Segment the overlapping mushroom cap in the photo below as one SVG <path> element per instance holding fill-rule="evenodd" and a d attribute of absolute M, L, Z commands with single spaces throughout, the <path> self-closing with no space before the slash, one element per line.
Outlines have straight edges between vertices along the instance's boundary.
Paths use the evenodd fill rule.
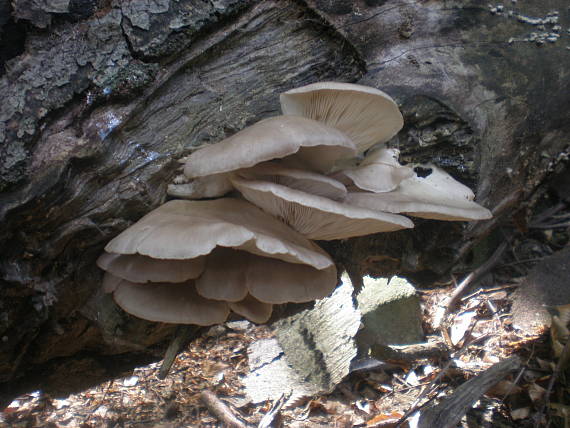
<path fill-rule="evenodd" d="M 225 307 L 226 317 L 231 304 L 244 313 L 255 308 L 254 301 L 260 301 L 254 320 L 259 320 L 262 314 L 270 314 L 270 304 L 277 303 L 309 301 L 324 297 L 336 287 L 336 269 L 330 257 L 319 247 L 281 222 L 245 201 L 232 198 L 224 198 L 207 201 L 170 201 L 148 214 L 107 244 L 105 253 L 98 259 L 98 265 L 107 272 L 104 281 L 104 291 L 113 293 L 116 302 L 128 312 L 155 321 L 187 323 L 206 325 L 216 318 L 207 317 L 197 322 L 195 316 L 184 312 L 192 308 L 194 296 L 199 295 L 201 304 L 221 317 Z M 163 312 L 171 300 L 174 313 Z"/>
<path fill-rule="evenodd" d="M 378 89 L 354 84 L 334 82 L 319 82 L 285 92 L 280 97 L 281 107 L 284 114 L 300 116 L 316 120 L 338 129 L 348 136 L 357 146 L 358 152 L 362 153 L 375 144 L 385 142 L 392 138 L 403 126 L 403 118 L 396 104 L 392 98 Z"/>
<path fill-rule="evenodd" d="M 228 176 L 233 172 L 275 159 L 283 159 L 288 166 L 323 173 L 330 171 L 339 159 L 350 158 L 356 154 L 356 147 L 352 141 L 341 132 L 322 123 L 301 117 L 289 116 L 277 116 L 256 123 L 242 130 L 230 137 L 216 144 L 204 147 L 184 159 L 184 176 L 191 182 L 169 184 L 168 192 L 171 196 L 194 199 L 223 196 L 232 189 Z"/>
<path fill-rule="evenodd" d="M 327 296 L 336 285 L 336 268 L 330 256 L 308 239 L 323 240 L 340 239 L 413 227 L 411 220 L 396 213 L 446 220 L 467 220 L 490 218 L 490 212 L 473 201 L 473 192 L 433 165 L 428 176 L 418 176 L 411 166 L 400 165 L 397 150 L 381 146 L 368 152 L 362 161 L 362 154 L 374 144 L 388 142 L 402 127 L 403 119 L 394 101 L 382 91 L 358 85 L 332 82 L 324 82 L 287 91 L 280 98 L 284 115 L 263 120 L 216 144 L 201 148 L 183 160 L 183 172 L 168 189 L 169 195 L 192 201 L 172 200 L 152 212 L 108 243 L 97 264 L 106 271 L 102 286 L 124 310 L 139 317 L 155 321 L 208 325 L 224 321 L 231 310 L 255 322 L 266 322 L 271 315 L 273 304 L 310 301 Z M 192 199 L 217 198 L 236 190 L 244 199 L 228 198 L 196 201 Z"/>
<path fill-rule="evenodd" d="M 361 208 L 348 204 L 336 202 L 330 199 L 293 189 L 285 186 L 269 182 L 237 179 L 232 182 L 245 198 L 283 221 L 297 231 L 311 239 L 320 240 L 328 240 L 341 239 L 381 232 L 393 231 L 413 227 L 413 223 L 405 217 Z"/>
<path fill-rule="evenodd" d="M 354 144 L 347 136 L 335 129 L 324 124 L 307 118 L 292 116 L 278 116 L 263 120 L 242 130 L 230 137 L 218 143 L 203 148 L 193 153 L 185 160 L 184 173 L 188 178 L 202 177 L 208 175 L 233 171 L 243 168 L 251 167 L 261 162 L 288 157 L 290 162 L 298 164 L 309 170 L 321 172 L 327 172 L 338 159 L 355 156 L 356 148 Z"/>

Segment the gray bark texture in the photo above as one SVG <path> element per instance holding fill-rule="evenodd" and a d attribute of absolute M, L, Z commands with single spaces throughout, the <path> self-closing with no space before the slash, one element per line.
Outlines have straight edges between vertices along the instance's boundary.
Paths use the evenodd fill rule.
<path fill-rule="evenodd" d="M 327 243 L 326 249 L 350 271 L 401 275 L 424 280 L 444 274 L 484 236 L 530 201 L 539 184 L 567 158 L 570 125 L 569 20 L 566 0 L 522 0 L 495 12 L 479 1 L 267 0 L 162 0 L 150 1 L 76 0 L 62 1 L 0 0 L 0 265 L 0 402 L 24 390 L 41 388 L 50 394 L 66 394 L 113 376 L 141 362 L 157 358 L 175 327 L 140 321 L 121 312 L 99 291 L 102 274 L 94 264 L 105 243 L 166 199 L 166 186 L 175 173 L 178 159 L 200 145 L 221 140 L 248 125 L 279 113 L 278 94 L 291 88 L 322 80 L 357 82 L 382 89 L 398 100 L 406 123 L 397 140 L 404 160 L 433 161 L 476 191 L 478 202 L 494 211 L 494 220 L 475 224 L 417 221 L 414 230 Z"/>

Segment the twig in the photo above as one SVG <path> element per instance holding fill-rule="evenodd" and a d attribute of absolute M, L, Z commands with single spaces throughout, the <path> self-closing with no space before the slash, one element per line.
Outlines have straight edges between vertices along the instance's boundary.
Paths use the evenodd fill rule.
<path fill-rule="evenodd" d="M 533 225 L 541 224 L 546 219 L 550 218 L 564 208 L 565 208 L 565 204 L 563 203 L 559 203 L 549 208 L 540 213 L 533 218 L 529 227 L 533 228 Z"/>
<path fill-rule="evenodd" d="M 199 327 L 192 325 L 182 325 L 177 327 L 175 335 L 166 351 L 164 359 L 157 376 L 161 380 L 166 378 L 178 354 L 186 342 L 198 331 Z"/>
<path fill-rule="evenodd" d="M 449 301 L 448 301 L 444 315 L 444 319 L 453 311 L 461 298 L 465 294 L 469 287 L 477 281 L 497 264 L 508 244 L 507 242 L 503 242 L 495 251 L 488 260 L 468 275 L 457 287 L 452 294 Z"/>
<path fill-rule="evenodd" d="M 224 403 L 210 390 L 205 390 L 200 393 L 200 398 L 211 414 L 217 418 L 221 423 L 231 428 L 247 428 L 247 425 L 235 416 L 230 408 Z"/>
<path fill-rule="evenodd" d="M 561 222 L 563 223 L 545 224 L 537 224 L 529 226 L 530 228 L 535 229 L 550 229 L 561 228 L 565 228 L 570 226 L 570 222 Z"/>
<path fill-rule="evenodd" d="M 267 428 L 271 427 L 273 423 L 279 414 L 281 409 L 288 399 L 288 398 L 284 393 L 273 403 L 272 407 L 267 414 L 265 414 L 259 423 L 257 428 Z"/>
<path fill-rule="evenodd" d="M 371 346 L 370 353 L 371 356 L 377 359 L 385 361 L 410 362 L 422 359 L 440 359 L 449 354 L 449 349 L 446 344 L 438 340 L 430 342 L 407 345 L 386 345 L 376 344 Z"/>

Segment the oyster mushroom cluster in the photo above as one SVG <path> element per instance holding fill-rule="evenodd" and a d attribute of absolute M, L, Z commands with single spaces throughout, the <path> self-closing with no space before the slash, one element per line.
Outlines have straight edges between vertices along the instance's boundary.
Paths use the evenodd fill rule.
<path fill-rule="evenodd" d="M 147 320 L 183 324 L 209 325 L 224 322 L 231 310 L 259 324 L 270 319 L 273 304 L 307 302 L 327 296 L 336 287 L 337 275 L 334 261 L 312 240 L 335 240 L 413 227 L 413 221 L 399 214 L 442 220 L 479 220 L 492 217 L 490 212 L 473 201 L 474 194 L 436 166 L 423 166 L 419 176 L 413 165 L 399 165 L 397 150 L 382 146 L 403 127 L 403 120 L 395 101 L 377 89 L 352 84 L 323 82 L 288 91 L 280 96 L 283 115 L 263 120 L 218 143 L 201 148 L 183 160 L 183 175 L 167 188 L 170 195 L 181 199 L 171 200 L 153 211 L 108 243 L 97 263 L 105 272 L 103 287 L 126 312 Z"/>

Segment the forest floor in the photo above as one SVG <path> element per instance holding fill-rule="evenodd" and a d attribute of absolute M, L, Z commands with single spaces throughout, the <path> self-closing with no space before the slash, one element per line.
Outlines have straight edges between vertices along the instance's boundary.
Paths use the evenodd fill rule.
<path fill-rule="evenodd" d="M 450 347 L 445 358 L 419 360 L 382 370 L 352 372 L 331 394 L 310 397 L 278 410 L 274 402 L 253 403 L 246 394 L 243 379 L 248 373 L 248 346 L 257 340 L 272 337 L 271 328 L 238 321 L 210 328 L 193 341 L 177 358 L 165 380 L 157 379 L 160 362 L 135 369 L 130 376 L 113 380 L 65 398 L 56 398 L 37 392 L 16 398 L 0 415 L 0 427 L 213 427 L 222 425 L 214 410 L 217 401 L 228 405 L 226 417 L 235 416 L 243 426 L 328 427 L 414 427 L 414 414 L 450 395 L 464 382 L 477 376 L 496 363 L 516 354 L 523 360 L 521 369 L 497 383 L 478 400 L 460 423 L 465 427 L 510 427 L 569 426 L 570 414 L 569 383 L 560 362 L 559 354 L 548 330 L 528 335 L 513 328 L 510 314 L 513 292 L 532 267 L 543 258 L 567 245 L 570 227 L 530 228 L 522 232 L 510 224 L 502 229 L 509 246 L 491 270 L 463 297 L 446 328 L 438 327 L 437 319 L 455 289 L 453 281 L 444 287 L 419 290 L 423 312 L 423 326 L 427 335 L 437 336 Z M 565 206 L 555 214 L 569 217 L 570 207 Z M 204 391 L 210 391 L 210 401 L 204 399 Z M 466 276 L 469 271 L 457 275 L 458 280 Z"/>

